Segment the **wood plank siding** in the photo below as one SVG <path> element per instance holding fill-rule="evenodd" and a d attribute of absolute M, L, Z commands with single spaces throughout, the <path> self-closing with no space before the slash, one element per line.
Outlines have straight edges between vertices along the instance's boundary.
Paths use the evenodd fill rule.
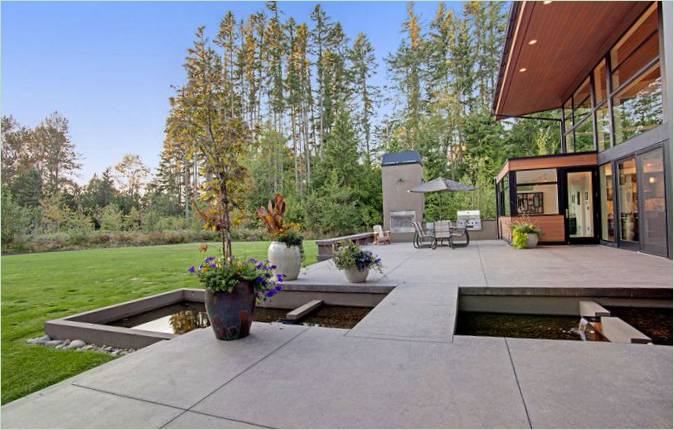
<path fill-rule="evenodd" d="M 564 154 L 565 155 L 516 158 L 507 160 L 497 177 L 497 183 L 510 171 L 553 168 L 573 167 L 580 166 L 597 166 L 597 153 L 592 153 Z"/>
<path fill-rule="evenodd" d="M 541 243 L 556 243 L 565 242 L 564 215 L 547 215 L 545 216 L 536 216 L 520 217 L 522 216 L 509 217 L 503 216 L 499 218 L 499 224 L 501 235 L 501 239 L 511 242 L 512 238 L 511 229 L 513 223 L 519 221 L 525 221 L 534 223 L 540 229 L 542 233 L 539 239 Z"/>

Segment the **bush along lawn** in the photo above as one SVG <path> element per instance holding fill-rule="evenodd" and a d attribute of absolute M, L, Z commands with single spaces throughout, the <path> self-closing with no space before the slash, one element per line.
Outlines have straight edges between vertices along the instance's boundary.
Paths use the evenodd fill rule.
<path fill-rule="evenodd" d="M 42 336 L 44 321 L 179 288 L 200 288 L 197 278 L 186 270 L 205 256 L 199 252 L 199 243 L 173 245 L 99 249 L 6 256 L 2 256 L 2 342 L 1 347 L 2 381 L 2 404 L 9 402 L 113 359 L 111 355 L 98 352 L 61 350 L 25 343 L 28 339 Z M 269 242 L 234 242 L 233 248 L 236 257 L 265 259 Z M 313 241 L 306 241 L 304 265 L 316 262 L 317 248 Z M 208 255 L 217 255 L 216 243 L 211 245 Z"/>

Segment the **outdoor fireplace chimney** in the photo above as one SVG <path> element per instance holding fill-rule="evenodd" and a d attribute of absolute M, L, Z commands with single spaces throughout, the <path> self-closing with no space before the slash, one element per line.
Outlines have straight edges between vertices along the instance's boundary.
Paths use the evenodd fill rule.
<path fill-rule="evenodd" d="M 385 230 L 391 230 L 391 241 L 412 241 L 414 229 L 409 223 L 413 221 L 423 222 L 424 198 L 424 193 L 412 193 L 408 191 L 422 184 L 423 172 L 420 154 L 415 151 L 403 151 L 401 152 L 384 154 L 382 160 L 383 217 Z"/>

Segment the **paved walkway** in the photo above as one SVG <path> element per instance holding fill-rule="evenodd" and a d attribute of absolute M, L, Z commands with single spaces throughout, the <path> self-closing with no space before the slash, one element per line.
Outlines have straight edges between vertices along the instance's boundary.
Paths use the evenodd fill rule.
<path fill-rule="evenodd" d="M 498 242 L 478 242 L 464 249 L 413 250 L 409 244 L 375 248 L 388 266 L 374 285 L 393 283 L 399 285 L 352 330 L 255 323 L 250 337 L 234 342 L 216 341 L 209 329 L 198 330 L 169 341 L 163 341 L 2 407 L 2 427 L 173 428 L 309 427 L 314 428 L 439 428 L 518 428 L 573 427 L 672 428 L 672 348 L 663 346 L 452 336 L 459 286 L 501 287 L 590 285 L 597 287 L 671 288 L 672 264 L 668 260 L 602 247 L 557 247 L 516 252 Z M 328 261 L 308 268 L 305 281 L 334 283 L 339 275 Z"/>

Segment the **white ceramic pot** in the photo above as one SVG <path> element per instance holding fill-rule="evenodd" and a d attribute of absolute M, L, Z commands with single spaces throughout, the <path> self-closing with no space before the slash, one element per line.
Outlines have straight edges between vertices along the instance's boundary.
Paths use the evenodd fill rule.
<path fill-rule="evenodd" d="M 357 269 L 356 267 L 351 267 L 353 268 L 345 269 L 344 272 L 345 276 L 349 283 L 360 283 L 365 282 L 369 273 L 369 267 L 362 270 Z"/>
<path fill-rule="evenodd" d="M 276 265 L 276 269 L 273 270 L 274 274 L 285 274 L 284 280 L 294 280 L 298 278 L 301 267 L 301 254 L 299 246 L 287 246 L 285 243 L 272 241 L 268 249 L 268 259 L 272 265 Z"/>
<path fill-rule="evenodd" d="M 527 248 L 534 248 L 538 245 L 539 238 L 538 234 L 534 233 L 528 233 L 527 236 Z"/>

